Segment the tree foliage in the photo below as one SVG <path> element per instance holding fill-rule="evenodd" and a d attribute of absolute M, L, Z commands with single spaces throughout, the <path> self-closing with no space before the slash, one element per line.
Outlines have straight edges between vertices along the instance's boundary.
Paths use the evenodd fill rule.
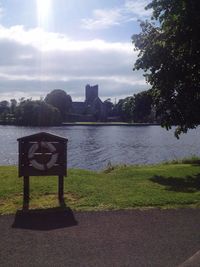
<path fill-rule="evenodd" d="M 29 99 L 20 102 L 19 106 L 16 107 L 15 114 L 16 124 L 18 125 L 33 126 L 49 126 L 60 125 L 61 123 L 61 117 L 60 113 L 58 109 L 42 101 L 39 100 L 33 101 Z"/>
<path fill-rule="evenodd" d="M 56 89 L 54 90 L 48 94 L 47 95 L 45 99 L 45 102 L 55 107 L 59 110 L 63 121 L 65 120 L 67 115 L 70 111 L 72 107 L 72 100 L 70 95 L 67 95 L 65 91 L 60 89 Z"/>
<path fill-rule="evenodd" d="M 128 122 L 132 121 L 132 115 L 133 117 L 132 110 L 132 104 L 133 96 L 129 96 L 123 99 L 119 99 L 118 103 L 114 105 L 112 111 L 111 116 L 115 116 L 120 118 L 123 121 Z"/>
<path fill-rule="evenodd" d="M 7 120 L 7 119 L 9 112 L 10 108 L 9 107 L 9 102 L 5 100 L 1 101 L 0 102 L 0 119 L 2 122 L 6 122 Z"/>
<path fill-rule="evenodd" d="M 14 114 L 17 106 L 17 100 L 15 99 L 11 99 L 10 102 L 10 113 L 13 114 Z"/>
<path fill-rule="evenodd" d="M 110 115 L 111 117 L 112 115 L 113 110 L 114 106 L 113 103 L 112 103 L 110 98 L 109 98 L 105 100 L 104 103 L 105 108 L 105 112 L 109 118 Z"/>
<path fill-rule="evenodd" d="M 114 108 L 115 115 L 120 116 L 123 121 L 126 121 L 140 123 L 151 122 L 155 119 L 151 117 L 153 100 L 152 99 L 152 94 L 151 90 L 147 90 L 133 95 L 120 100 Z"/>
<path fill-rule="evenodd" d="M 122 116 L 125 121 L 133 121 L 133 114 L 134 110 L 133 112 L 134 106 L 134 97 L 132 96 L 128 96 L 130 97 L 126 97 L 121 103 L 121 106 Z"/>
<path fill-rule="evenodd" d="M 133 100 L 132 109 L 132 113 L 133 121 L 138 123 L 143 122 L 151 122 L 151 117 L 150 119 L 151 114 L 153 101 L 152 98 L 151 90 L 147 90 L 149 91 L 144 91 L 134 95 Z"/>
<path fill-rule="evenodd" d="M 137 50 L 139 50 L 139 56 L 135 64 L 134 69 L 144 69 L 146 80 L 152 87 L 157 115 L 161 117 L 161 124 L 168 129 L 173 125 L 177 126 L 175 134 L 178 137 L 181 132 L 186 132 L 190 128 L 195 128 L 200 122 L 200 40 L 199 36 L 200 28 L 200 1 L 194 0 L 153 0 L 146 9 L 153 8 L 152 21 L 141 22 L 141 33 L 133 35 L 132 39 Z"/>

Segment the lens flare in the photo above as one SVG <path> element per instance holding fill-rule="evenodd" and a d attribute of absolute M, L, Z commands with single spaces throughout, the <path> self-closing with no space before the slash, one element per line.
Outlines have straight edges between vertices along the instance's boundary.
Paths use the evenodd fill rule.
<path fill-rule="evenodd" d="M 39 27 L 43 27 L 43 26 L 47 25 L 50 18 L 51 4 L 52 6 L 52 0 L 36 0 L 37 2 L 37 11 L 38 21 L 38 25 Z"/>

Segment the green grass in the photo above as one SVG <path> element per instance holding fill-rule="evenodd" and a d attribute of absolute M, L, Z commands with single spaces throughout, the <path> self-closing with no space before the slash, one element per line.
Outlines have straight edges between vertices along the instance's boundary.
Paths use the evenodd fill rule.
<path fill-rule="evenodd" d="M 105 171 L 100 172 L 96 172 L 84 170 L 74 169 L 69 170 L 68 177 L 65 178 L 65 202 L 71 209 L 79 211 L 94 210 L 102 210 L 123 209 L 156 207 L 165 208 L 173 208 L 190 206 L 191 207 L 200 207 L 200 165 L 196 162 L 184 163 L 180 161 L 175 164 L 169 163 L 167 164 L 135 166 L 115 166 L 109 165 Z M 17 177 L 17 168 L 13 166 L 0 166 L 0 214 L 13 213 L 22 208 L 23 179 Z M 41 208 L 48 208 L 58 206 L 57 195 L 57 177 L 30 177 L 30 209 Z"/>

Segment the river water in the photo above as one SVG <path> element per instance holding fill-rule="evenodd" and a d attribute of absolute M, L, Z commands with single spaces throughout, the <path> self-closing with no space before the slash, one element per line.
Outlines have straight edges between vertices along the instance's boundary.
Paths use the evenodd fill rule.
<path fill-rule="evenodd" d="M 193 155 L 200 156 L 200 144 L 199 140 L 200 134 L 200 127 L 195 130 L 190 130 L 188 133 L 181 136 L 180 140 L 178 140 L 174 137 L 173 130 L 167 131 L 159 126 L 135 126 L 131 127 L 123 126 L 74 126 L 52 127 L 28 127 L 6 126 L 0 126 L 0 165 L 16 165 L 18 161 L 18 149 L 17 138 L 43 131 L 58 135 L 63 137 L 68 138 L 68 167 L 80 168 L 96 170 L 104 169 L 109 163 L 114 164 L 141 164 L 156 163 L 164 161 L 186 157 Z"/>

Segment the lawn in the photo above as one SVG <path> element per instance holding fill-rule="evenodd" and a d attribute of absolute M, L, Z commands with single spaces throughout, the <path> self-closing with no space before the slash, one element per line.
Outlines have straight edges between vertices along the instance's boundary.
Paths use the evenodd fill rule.
<path fill-rule="evenodd" d="M 190 206 L 191 207 L 200 207 L 200 164 L 188 163 L 174 163 L 154 165 L 130 166 L 118 166 L 114 167 L 110 166 L 107 170 L 99 172 L 75 169 L 70 169 L 68 175 L 65 179 L 65 204 L 73 210 L 81 211 L 121 209 L 142 208 L 158 207 L 163 208 L 173 208 Z M 15 213 L 17 210 L 22 208 L 23 188 L 23 179 L 18 177 L 17 172 L 17 167 L 13 166 L 0 166 L 0 214 Z M 57 195 L 57 177 L 30 177 L 30 209 L 55 207 L 58 206 Z"/>

